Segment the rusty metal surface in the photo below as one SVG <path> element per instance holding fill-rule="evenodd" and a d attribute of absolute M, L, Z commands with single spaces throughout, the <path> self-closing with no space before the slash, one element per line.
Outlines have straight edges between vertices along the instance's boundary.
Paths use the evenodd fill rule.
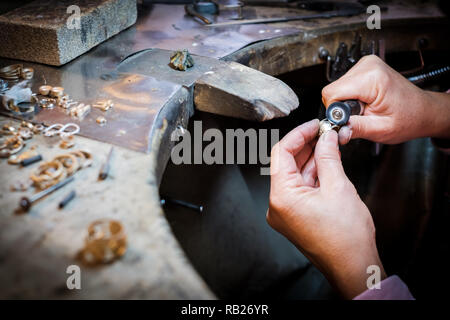
<path fill-rule="evenodd" d="M 133 73 L 156 77 L 161 80 L 167 81 L 176 84 L 182 85 L 187 87 L 191 87 L 197 79 L 201 77 L 206 72 L 218 67 L 227 67 L 228 63 L 213 58 L 195 55 L 192 55 L 194 61 L 194 65 L 185 71 L 179 71 L 169 67 L 169 63 L 170 55 L 172 51 L 155 49 L 148 49 L 131 56 L 119 64 L 116 71 L 120 73 Z"/>

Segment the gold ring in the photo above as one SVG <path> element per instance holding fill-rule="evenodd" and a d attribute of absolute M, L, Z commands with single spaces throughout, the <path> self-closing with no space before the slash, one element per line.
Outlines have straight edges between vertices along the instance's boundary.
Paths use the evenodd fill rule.
<path fill-rule="evenodd" d="M 64 90 L 64 88 L 62 87 L 53 87 L 50 91 L 50 96 L 55 98 L 59 98 L 59 97 L 63 96 Z"/>
<path fill-rule="evenodd" d="M 50 92 L 52 90 L 52 86 L 47 85 L 43 85 L 39 87 L 39 93 L 42 95 L 47 96 Z"/>
<path fill-rule="evenodd" d="M 100 219 L 102 220 L 97 220 L 91 223 L 88 228 L 88 234 L 85 240 L 85 246 L 81 253 L 81 257 L 83 261 L 89 264 L 109 263 L 123 256 L 126 252 L 127 240 L 122 224 L 118 220 Z"/>
<path fill-rule="evenodd" d="M 32 79 L 34 75 L 34 69 L 32 68 L 23 68 L 21 71 L 20 75 L 22 79 L 28 80 Z"/>
<path fill-rule="evenodd" d="M 93 158 L 91 153 L 87 151 L 81 150 L 80 151 L 84 157 L 84 161 L 82 167 L 83 168 L 85 168 L 91 166 L 93 162 Z"/>
<path fill-rule="evenodd" d="M 61 162 L 66 170 L 68 176 L 70 176 L 78 170 L 80 165 L 79 164 L 76 157 L 74 155 L 70 154 L 64 154 L 58 156 L 54 158 L 54 161 L 58 161 Z"/>
<path fill-rule="evenodd" d="M 35 172 L 31 174 L 30 178 L 36 183 L 41 183 L 41 182 L 53 180 L 59 178 L 63 173 L 64 172 L 62 163 L 58 161 L 48 161 L 50 162 L 45 162 L 40 165 Z M 55 170 L 52 172 L 48 171 L 51 169 Z"/>

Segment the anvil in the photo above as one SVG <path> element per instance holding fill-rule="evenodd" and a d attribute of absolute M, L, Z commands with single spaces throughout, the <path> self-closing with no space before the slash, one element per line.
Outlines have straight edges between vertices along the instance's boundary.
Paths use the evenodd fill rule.
<path fill-rule="evenodd" d="M 173 51 L 160 49 L 146 49 L 133 54 L 114 65 L 100 62 L 101 55 L 97 53 L 81 57 L 64 68 L 63 72 L 41 65 L 23 63 L 36 69 L 32 87 L 33 92 L 37 92 L 39 86 L 43 84 L 41 78 L 51 85 L 64 87 L 66 93 L 76 101 L 92 105 L 100 100 L 111 99 L 114 103 L 114 108 L 105 112 L 94 108 L 84 120 L 73 119 L 63 108 L 41 109 L 29 120 L 46 124 L 75 122 L 81 126 L 80 135 L 144 152 L 150 152 L 151 148 L 153 132 L 162 128 L 166 131 L 171 132 L 180 125 L 186 127 L 189 118 L 196 109 L 221 115 L 257 121 L 263 121 L 287 115 L 298 106 L 299 102 L 294 92 L 283 82 L 273 77 L 235 62 L 224 61 L 213 58 L 193 55 L 195 65 L 185 71 L 174 70 L 169 64 L 170 56 Z M 95 120 L 100 115 L 107 119 L 106 126 L 99 126 Z"/>

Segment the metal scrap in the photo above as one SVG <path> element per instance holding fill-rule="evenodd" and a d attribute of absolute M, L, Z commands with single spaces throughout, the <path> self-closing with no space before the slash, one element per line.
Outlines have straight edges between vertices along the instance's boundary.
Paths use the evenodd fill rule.
<path fill-rule="evenodd" d="M 187 68 L 191 68 L 194 64 L 194 60 L 186 48 L 181 51 L 177 51 L 173 53 L 170 57 L 170 66 L 175 69 L 178 70 L 182 71 L 186 71 Z"/>

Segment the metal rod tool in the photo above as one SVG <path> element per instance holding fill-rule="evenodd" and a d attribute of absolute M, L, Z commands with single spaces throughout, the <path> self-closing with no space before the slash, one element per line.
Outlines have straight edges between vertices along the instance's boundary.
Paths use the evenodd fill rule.
<path fill-rule="evenodd" d="M 104 180 L 108 177 L 110 169 L 110 164 L 112 155 L 114 148 L 112 146 L 108 154 L 107 158 L 103 164 L 99 173 L 99 178 L 100 180 Z"/>
<path fill-rule="evenodd" d="M 181 200 L 171 198 L 167 197 L 163 197 L 160 202 L 162 204 L 160 205 L 165 205 L 166 203 L 170 203 L 188 208 L 198 212 L 202 213 L 204 208 L 203 207 L 202 205 L 197 205 Z"/>
<path fill-rule="evenodd" d="M 34 202 L 35 202 L 46 196 L 54 191 L 59 189 L 74 180 L 74 179 L 73 175 L 44 190 L 30 197 L 24 197 L 20 200 L 19 204 L 21 208 L 27 211 L 30 209 Z"/>

